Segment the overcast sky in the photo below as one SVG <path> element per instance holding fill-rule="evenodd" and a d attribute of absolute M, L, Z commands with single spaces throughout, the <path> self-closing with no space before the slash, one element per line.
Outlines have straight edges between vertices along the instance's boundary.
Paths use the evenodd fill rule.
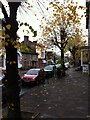
<path fill-rule="evenodd" d="M 26 22 L 31 26 L 32 26 L 34 30 L 37 30 L 38 36 L 35 38 L 31 36 L 33 36 L 32 32 L 31 34 L 27 34 L 27 30 L 29 30 L 28 27 L 23 27 L 23 26 L 19 28 L 18 32 L 16 33 L 21 37 L 20 39 L 22 42 L 24 35 L 29 35 L 29 37 L 31 41 L 33 40 L 37 40 L 40 34 L 40 30 L 39 26 L 40 24 L 40 20 L 41 20 L 43 16 L 47 19 L 48 19 L 48 17 L 50 14 L 50 12 L 46 10 L 48 6 L 49 1 L 54 1 L 52 0 L 28 0 L 29 3 L 31 3 L 29 4 L 33 6 L 33 9 L 30 10 L 29 11 L 24 3 L 23 7 L 19 7 L 17 14 L 17 20 L 18 20 L 22 22 Z M 85 1 L 87 0 L 83 0 L 83 2 L 80 0 L 74 0 L 72 1 L 77 2 L 80 4 L 78 5 L 85 6 Z M 85 19 L 86 18 L 82 19 L 82 27 L 85 29 L 86 26 L 85 25 L 86 21 L 85 23 Z M 0 0 L 1 1 L 5 4 L 7 3 L 5 1 L 7 0 Z M 6 8 L 9 15 L 9 10 L 7 6 Z M 2 14 L 0 14 L 0 18 L 3 17 Z M 26 9 L 27 13 L 25 11 Z M 24 29 L 24 33 L 23 31 Z M 0 12 L 1 13 L 1 10 Z M 80 14 L 80 11 L 79 12 Z"/>
<path fill-rule="evenodd" d="M 38 38 L 40 34 L 39 32 L 40 32 L 39 26 L 41 18 L 44 16 L 47 18 L 48 15 L 49 17 L 50 13 L 51 12 L 49 12 L 44 8 L 47 8 L 48 4 L 49 3 L 47 2 L 51 0 L 40 0 L 39 1 L 39 3 L 37 3 L 38 0 L 32 0 L 32 2 L 31 2 L 33 6 L 33 10 L 29 11 L 29 14 L 27 14 L 23 12 L 23 13 L 22 15 L 19 9 L 18 12 L 18 16 L 17 16 L 19 20 L 27 22 L 32 25 L 32 26 L 36 31 L 37 29 L 38 36 L 35 38 L 32 37 L 32 33 L 29 35 L 30 39 L 30 40 L 34 40 L 38 39 Z M 27 32 L 22 33 L 24 32 L 22 32 L 23 27 L 19 29 L 17 33 L 18 33 L 18 34 L 21 38 L 21 42 L 25 33 L 26 36 L 27 34 L 28 36 Z M 78 2 L 80 4 L 78 5 L 85 6 L 86 5 L 85 2 L 87 0 L 83 0 L 83 2 L 79 0 L 74 0 L 74 2 Z M 87 27 L 85 25 L 86 21 L 85 23 L 85 18 L 83 18 L 82 21 L 82 27 L 85 31 L 85 27 Z M 26 29 L 27 31 L 27 27 L 24 27 L 24 31 Z M 28 0 L 29 3 L 31 0 Z M 78 12 L 82 14 L 80 11 Z M 37 16 L 35 16 L 36 13 Z"/>

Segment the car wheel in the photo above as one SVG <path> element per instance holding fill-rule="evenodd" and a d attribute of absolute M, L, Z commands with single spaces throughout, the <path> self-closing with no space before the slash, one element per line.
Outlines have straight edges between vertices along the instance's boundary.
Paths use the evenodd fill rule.
<path fill-rule="evenodd" d="M 43 78 L 41 81 L 41 83 L 45 84 L 43 83 L 45 83 L 45 79 Z"/>

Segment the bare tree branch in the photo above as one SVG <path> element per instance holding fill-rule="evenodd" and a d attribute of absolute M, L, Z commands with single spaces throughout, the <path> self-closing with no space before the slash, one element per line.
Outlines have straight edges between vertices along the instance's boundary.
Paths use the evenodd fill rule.
<path fill-rule="evenodd" d="M 1 6 L 2 12 L 6 21 L 9 19 L 7 18 L 9 18 L 5 8 L 1 1 L 0 2 L 0 3 L 2 7 Z"/>

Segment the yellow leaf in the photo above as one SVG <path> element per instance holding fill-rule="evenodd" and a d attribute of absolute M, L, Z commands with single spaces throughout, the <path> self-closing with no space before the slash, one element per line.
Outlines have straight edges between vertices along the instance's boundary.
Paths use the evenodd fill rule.
<path fill-rule="evenodd" d="M 7 82 L 7 79 L 4 81 Z"/>
<path fill-rule="evenodd" d="M 11 106 L 14 106 L 14 104 L 11 104 Z"/>
<path fill-rule="evenodd" d="M 14 44 L 14 48 L 17 48 L 19 46 L 15 45 Z"/>
<path fill-rule="evenodd" d="M 51 28 L 48 28 L 49 31 L 51 31 Z"/>
<path fill-rule="evenodd" d="M 5 38 L 9 38 L 11 37 L 7 34 L 5 34 Z"/>
<path fill-rule="evenodd" d="M 5 46 L 8 46 L 8 42 L 5 42 Z"/>
<path fill-rule="evenodd" d="M 12 64 L 12 61 L 10 61 L 10 64 Z"/>
<path fill-rule="evenodd" d="M 14 64 L 16 64 L 16 61 L 13 61 Z"/>
<path fill-rule="evenodd" d="M 9 24 L 5 26 L 7 27 L 6 28 L 9 30 L 11 29 L 11 25 Z"/>
<path fill-rule="evenodd" d="M 15 108 L 12 108 L 12 112 L 14 109 Z"/>

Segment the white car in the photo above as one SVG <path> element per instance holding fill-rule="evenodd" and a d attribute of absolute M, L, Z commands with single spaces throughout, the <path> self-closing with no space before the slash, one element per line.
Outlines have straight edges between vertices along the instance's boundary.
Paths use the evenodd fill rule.
<path fill-rule="evenodd" d="M 69 62 L 66 62 L 65 64 L 65 68 L 68 69 L 70 66 Z"/>

